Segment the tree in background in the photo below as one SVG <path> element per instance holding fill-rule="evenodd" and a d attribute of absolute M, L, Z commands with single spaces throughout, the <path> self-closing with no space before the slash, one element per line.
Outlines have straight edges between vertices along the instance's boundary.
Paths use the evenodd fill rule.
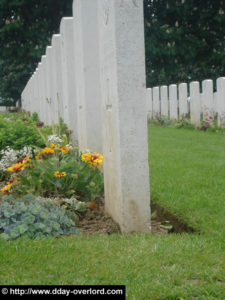
<path fill-rule="evenodd" d="M 144 0 L 145 14 L 146 58 L 147 86 L 153 86 L 163 84 L 179 83 L 183 81 L 200 80 L 208 78 L 214 79 L 225 74 L 225 0 Z M 22 91 L 45 51 L 46 46 L 50 44 L 51 35 L 58 32 L 61 17 L 72 15 L 72 0 L 0 0 L 0 98 L 17 101 L 20 97 Z"/>
<path fill-rule="evenodd" d="M 17 101 L 20 97 L 22 91 L 26 83 L 33 72 L 45 51 L 46 46 L 50 44 L 52 34 L 58 33 L 61 18 L 64 16 L 72 16 L 72 0 L 0 0 L 0 98 L 10 101 L 11 100 Z"/>
<path fill-rule="evenodd" d="M 214 79 L 225 74 L 225 0 L 220 0 L 145 0 L 145 24 L 146 46 L 146 57 L 147 85 L 150 86 L 183 82 L 189 82 L 195 80 L 201 80 L 209 78 Z"/>

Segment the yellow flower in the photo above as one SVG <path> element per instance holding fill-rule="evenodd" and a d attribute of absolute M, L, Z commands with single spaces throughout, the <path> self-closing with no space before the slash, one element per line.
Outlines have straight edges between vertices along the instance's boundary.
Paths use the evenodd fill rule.
<path fill-rule="evenodd" d="M 60 178 L 65 177 L 66 176 L 66 172 L 63 172 L 55 171 L 54 174 L 55 177 Z"/>
<path fill-rule="evenodd" d="M 39 160 L 41 157 L 41 153 L 39 152 L 35 157 L 36 160 Z"/>
<path fill-rule="evenodd" d="M 54 149 L 47 147 L 46 147 L 42 150 L 41 155 L 53 155 L 55 153 Z"/>
<path fill-rule="evenodd" d="M 60 150 L 63 154 L 67 154 L 69 152 L 69 148 L 66 146 L 62 147 L 61 146 Z"/>
<path fill-rule="evenodd" d="M 7 185 L 1 189 L 1 192 L 5 194 L 9 194 L 10 190 L 12 186 L 8 181 L 7 184 Z"/>
<path fill-rule="evenodd" d="M 103 155 L 95 152 L 93 153 L 86 153 L 82 154 L 81 159 L 84 162 L 88 162 L 92 167 L 95 166 L 101 166 L 103 162 Z"/>
<path fill-rule="evenodd" d="M 6 170 L 9 172 L 18 172 L 24 169 L 25 167 L 25 163 L 19 163 L 21 162 L 14 164 Z"/>
<path fill-rule="evenodd" d="M 50 146 L 50 148 L 54 149 L 56 146 L 52 143 Z"/>
<path fill-rule="evenodd" d="M 31 160 L 29 157 L 27 157 L 23 159 L 23 163 L 25 164 L 32 161 Z"/>
<path fill-rule="evenodd" d="M 84 162 L 89 162 L 91 157 L 91 153 L 85 153 L 81 155 L 81 160 Z"/>

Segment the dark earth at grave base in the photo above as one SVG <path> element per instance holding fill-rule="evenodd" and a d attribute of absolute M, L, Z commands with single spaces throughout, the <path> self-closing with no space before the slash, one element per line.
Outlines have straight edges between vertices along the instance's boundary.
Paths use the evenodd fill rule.
<path fill-rule="evenodd" d="M 118 225 L 114 222 L 110 216 L 104 212 L 104 207 L 102 206 L 96 206 L 93 208 L 88 208 L 86 212 L 80 214 L 79 218 L 76 222 L 76 225 L 84 235 L 93 234 L 107 234 L 109 235 L 115 233 L 120 233 L 120 229 Z M 160 221 L 152 220 L 151 223 L 152 234 L 167 234 L 168 230 L 161 228 L 161 223 Z"/>

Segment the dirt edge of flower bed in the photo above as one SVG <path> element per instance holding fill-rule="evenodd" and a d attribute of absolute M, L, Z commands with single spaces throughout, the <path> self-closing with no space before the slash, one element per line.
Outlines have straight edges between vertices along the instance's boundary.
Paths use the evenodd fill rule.
<path fill-rule="evenodd" d="M 119 225 L 105 212 L 103 202 L 102 200 L 100 204 L 94 204 L 91 208 L 89 207 L 86 211 L 79 215 L 76 225 L 80 230 L 82 234 L 87 235 L 93 234 L 97 235 L 101 234 L 108 235 L 115 233 L 121 233 Z M 151 234 L 156 234 L 160 235 L 174 233 L 195 233 L 196 231 L 191 227 L 166 210 L 162 207 L 154 203 L 151 203 L 151 208 L 152 212 L 156 212 L 154 217 L 152 217 L 151 222 Z M 168 226 L 162 225 L 166 222 L 170 225 Z"/>
<path fill-rule="evenodd" d="M 182 220 L 177 217 L 163 207 L 151 201 L 151 206 L 152 214 L 155 210 L 156 214 L 154 218 L 155 221 L 163 223 L 163 222 L 167 221 L 172 225 L 172 229 L 167 233 L 193 233 L 198 233 L 197 231 Z"/>
<path fill-rule="evenodd" d="M 108 235 L 115 233 L 121 233 L 119 225 L 111 218 L 109 214 L 106 213 L 104 209 L 104 205 L 101 203 L 100 205 L 98 204 L 91 208 L 89 208 L 84 212 L 80 214 L 76 223 L 77 228 L 79 228 L 82 234 L 87 235 L 93 235 L 91 234 L 97 235 L 101 234 Z M 168 234 L 168 230 L 164 228 L 161 227 L 162 219 L 158 220 L 152 219 L 151 222 L 151 233 L 153 234 L 157 234 L 161 235 L 164 234 Z"/>

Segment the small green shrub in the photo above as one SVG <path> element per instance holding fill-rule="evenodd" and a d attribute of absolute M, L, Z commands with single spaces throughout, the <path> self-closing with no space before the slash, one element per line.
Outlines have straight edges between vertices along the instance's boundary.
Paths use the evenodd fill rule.
<path fill-rule="evenodd" d="M 189 129 L 194 130 L 195 128 L 195 126 L 194 125 L 190 123 L 190 121 L 183 119 L 185 120 L 180 120 L 175 123 L 174 126 L 174 127 L 179 129 L 181 128 L 185 129 Z"/>
<path fill-rule="evenodd" d="M 0 150 L 4 149 L 8 146 L 13 149 L 15 150 L 19 150 L 24 148 L 24 146 L 34 146 L 43 147 L 44 143 L 34 124 L 27 121 L 24 122 L 20 119 L 14 120 L 6 119 L 1 116 L 0 117 Z"/>
<path fill-rule="evenodd" d="M 65 123 L 60 118 L 60 124 L 55 124 L 51 126 L 39 126 L 42 128 L 39 128 L 38 117 L 37 113 L 33 113 L 30 117 L 30 114 L 21 112 L 19 113 L 8 113 L 6 114 L 0 113 L 0 151 L 6 149 L 7 145 L 12 149 L 16 150 L 20 150 L 24 148 L 24 146 L 41 147 L 45 147 L 45 139 L 48 135 L 55 134 L 60 136 L 65 135 L 69 138 L 70 133 Z"/>
<path fill-rule="evenodd" d="M 24 236 L 30 238 L 38 238 L 48 236 L 58 237 L 64 235 L 78 234 L 79 230 L 75 226 L 75 214 L 70 211 L 66 210 L 61 207 L 54 201 L 36 198 L 32 196 L 28 195 L 20 199 L 15 199 L 11 196 L 5 196 L 0 206 L 0 237 L 7 240 L 12 240 Z"/>
<path fill-rule="evenodd" d="M 31 116 L 31 120 L 36 123 L 37 122 L 39 121 L 39 118 L 37 113 L 35 111 Z"/>

